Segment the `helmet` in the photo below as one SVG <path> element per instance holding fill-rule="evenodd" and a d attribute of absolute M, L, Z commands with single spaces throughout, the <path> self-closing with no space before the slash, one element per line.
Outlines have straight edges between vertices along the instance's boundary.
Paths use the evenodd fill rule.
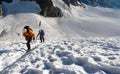
<path fill-rule="evenodd" d="M 24 29 L 29 29 L 29 26 L 24 26 Z"/>

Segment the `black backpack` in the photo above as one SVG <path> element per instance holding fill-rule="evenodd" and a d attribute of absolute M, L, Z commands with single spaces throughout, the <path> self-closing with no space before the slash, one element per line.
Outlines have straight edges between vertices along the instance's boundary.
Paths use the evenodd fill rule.
<path fill-rule="evenodd" d="M 45 34 L 44 30 L 40 30 L 40 33 L 44 35 L 45 35 Z"/>

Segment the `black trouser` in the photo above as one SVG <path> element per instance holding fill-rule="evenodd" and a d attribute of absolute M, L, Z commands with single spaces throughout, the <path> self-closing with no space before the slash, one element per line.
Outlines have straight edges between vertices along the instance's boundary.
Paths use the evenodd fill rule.
<path fill-rule="evenodd" d="M 27 41 L 26 45 L 29 51 L 31 49 L 30 42 L 32 41 L 32 37 L 27 37 L 26 40 Z"/>
<path fill-rule="evenodd" d="M 40 36 L 40 41 L 43 42 L 44 42 L 44 36 Z"/>

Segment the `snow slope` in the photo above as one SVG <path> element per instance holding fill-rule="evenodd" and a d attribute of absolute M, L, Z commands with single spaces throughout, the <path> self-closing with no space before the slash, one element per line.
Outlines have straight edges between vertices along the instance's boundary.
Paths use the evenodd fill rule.
<path fill-rule="evenodd" d="M 0 40 L 10 40 L 14 38 L 16 41 L 16 39 L 19 40 L 23 39 L 22 35 L 21 34 L 24 26 L 27 25 L 31 26 L 36 33 L 36 35 L 39 29 L 40 29 L 38 25 L 40 20 L 42 23 L 42 24 L 41 28 L 45 30 L 46 32 L 46 38 L 49 39 L 55 39 L 67 37 L 79 36 L 83 36 L 87 37 L 90 36 L 94 37 L 99 36 L 103 37 L 104 36 L 112 36 L 110 37 L 116 36 L 120 36 L 120 31 L 119 27 L 120 27 L 119 23 L 120 19 L 120 10 L 111 9 L 107 8 L 94 7 L 86 6 L 86 8 L 83 8 L 79 6 L 75 7 L 75 6 L 70 5 L 70 9 L 62 0 L 53 0 L 54 6 L 56 6 L 60 8 L 63 13 L 63 17 L 59 18 L 46 18 L 41 16 L 37 14 L 40 10 L 38 6 L 35 2 L 29 2 L 25 1 L 19 2 L 14 2 L 9 4 L 5 3 L 2 3 L 3 7 L 7 7 L 4 9 L 6 9 L 5 12 L 9 14 L 0 19 Z"/>
<path fill-rule="evenodd" d="M 95 7 L 86 6 L 86 8 L 84 8 L 77 6 L 77 7 L 70 5 L 70 8 L 61 1 L 63 0 L 51 0 L 53 1 L 55 6 L 59 7 L 62 11 L 63 13 L 63 17 L 59 18 L 58 18 L 43 17 L 37 14 L 41 10 L 35 2 L 26 2 L 28 1 L 16 2 L 16 1 L 10 4 L 4 3 L 2 3 L 3 7 L 5 7 L 6 16 L 0 19 L 0 70 L 0 74 L 51 74 L 47 72 L 51 72 L 54 74 L 120 74 L 120 37 L 119 39 L 120 33 L 119 25 L 120 17 L 120 10 L 111 9 L 98 7 L 93 8 Z M 28 25 L 35 31 L 36 35 L 39 29 L 44 29 L 46 33 L 45 38 L 45 43 L 41 44 L 39 40 L 37 39 L 31 43 L 32 49 L 34 49 L 27 53 L 26 52 L 26 43 L 23 36 L 22 37 L 23 26 Z M 38 26 L 39 22 L 40 20 L 42 23 L 41 27 Z"/>
<path fill-rule="evenodd" d="M 41 44 L 39 40 L 35 41 L 36 42 L 31 43 L 33 48 L 30 52 L 26 53 L 26 46 L 24 41 L 18 42 L 8 42 L 4 41 L 0 43 L 0 74 L 46 74 L 49 72 L 45 73 L 42 73 L 42 71 L 49 71 L 49 70 L 54 74 L 120 74 L 120 39 L 119 37 L 107 38 L 96 38 L 94 37 L 84 38 L 78 37 L 80 38 L 69 38 L 61 40 L 53 41 L 46 41 L 45 43 Z"/>

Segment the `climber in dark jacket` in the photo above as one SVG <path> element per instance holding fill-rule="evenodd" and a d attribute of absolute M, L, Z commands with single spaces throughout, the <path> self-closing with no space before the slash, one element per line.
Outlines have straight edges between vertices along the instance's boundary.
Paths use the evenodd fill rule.
<path fill-rule="evenodd" d="M 44 30 L 39 30 L 38 35 L 37 33 L 37 38 L 39 35 L 41 43 L 44 42 L 44 37 L 45 33 Z"/>

